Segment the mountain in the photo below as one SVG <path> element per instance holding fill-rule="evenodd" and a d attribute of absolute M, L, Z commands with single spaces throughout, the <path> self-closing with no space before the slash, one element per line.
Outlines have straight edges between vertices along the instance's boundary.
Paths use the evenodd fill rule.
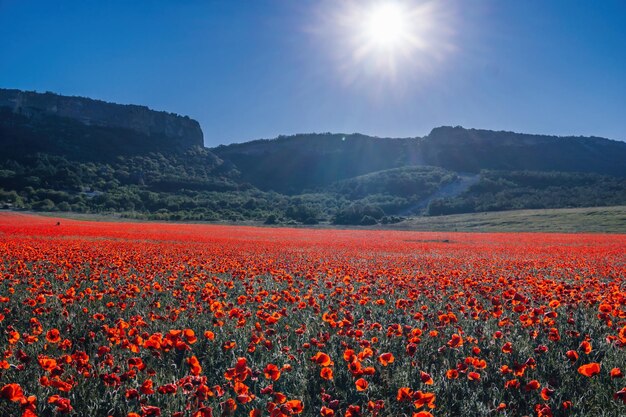
<path fill-rule="evenodd" d="M 469 129 L 458 127 L 440 127 L 433 130 L 421 143 L 420 150 L 426 163 L 458 171 L 478 172 L 483 169 L 494 170 L 520 170 L 543 171 L 584 172 L 626 177 L 626 142 L 612 140 L 596 137 L 566 137 L 524 134 L 509 132 Z"/>
<path fill-rule="evenodd" d="M 430 215 L 522 209 L 626 205 L 626 143 L 593 137 L 559 137 L 448 127 L 435 128 L 426 137 L 404 138 L 380 138 L 357 134 L 303 134 L 222 146 L 210 149 L 203 147 L 203 135 L 198 122 L 187 117 L 133 105 L 120 105 L 87 98 L 0 89 L 0 204 L 9 208 L 49 211 L 108 212 L 136 218 L 186 220 L 261 220 L 270 223 L 308 223 L 368 224 L 398 222 L 403 216 Z"/>
<path fill-rule="evenodd" d="M 175 152 L 203 146 L 203 134 L 198 121 L 171 113 L 154 111 L 144 106 L 114 104 L 88 98 L 63 96 L 51 93 L 40 93 L 6 89 L 0 89 L 0 132 L 3 144 L 13 157 L 34 151 L 38 151 L 88 160 L 109 158 L 117 155 L 140 154 L 150 152 Z"/>
<path fill-rule="evenodd" d="M 280 137 L 272 140 L 258 140 L 250 142 L 217 147 L 211 150 L 219 157 L 234 164 L 241 173 L 242 180 L 246 181 L 263 190 L 272 190 L 283 193 L 296 194 L 308 189 L 331 184 L 333 182 L 377 171 L 409 165 L 416 165 L 417 161 L 412 161 L 407 158 L 417 139 L 381 139 L 358 134 L 345 135 L 329 134 L 311 134 Z"/>
<path fill-rule="evenodd" d="M 534 135 L 471 129 L 459 127 L 441 127 L 432 130 L 427 137 L 396 139 L 371 137 L 362 135 L 320 134 L 297 135 L 217 147 L 212 150 L 216 155 L 238 167 L 242 178 L 260 189 L 296 194 L 308 189 L 327 186 L 333 182 L 381 170 L 416 165 L 436 166 L 459 172 L 479 173 L 482 169 L 516 171 L 522 170 L 596 173 L 604 175 L 626 177 L 626 143 L 595 137 L 565 137 Z"/>

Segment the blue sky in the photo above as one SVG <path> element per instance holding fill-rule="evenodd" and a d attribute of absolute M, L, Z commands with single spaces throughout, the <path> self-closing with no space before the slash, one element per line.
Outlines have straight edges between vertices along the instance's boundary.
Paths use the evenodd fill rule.
<path fill-rule="evenodd" d="M 355 35 L 335 20 L 343 11 L 337 4 L 364 4 L 370 1 L 328 0 L 115 1 L 56 1 L 0 0 L 0 87 L 85 96 L 114 102 L 140 104 L 193 117 L 201 123 L 207 146 L 303 132 L 357 132 L 380 136 L 423 136 L 436 126 L 445 125 L 563 135 L 593 135 L 626 141 L 626 1 L 520 0 L 437 1 L 437 13 L 426 15 L 410 25 L 432 28 L 421 35 L 425 51 L 411 51 L 393 76 L 365 68 L 374 57 L 357 62 L 347 44 Z M 408 7 L 417 7 L 425 1 L 396 0 Z"/>

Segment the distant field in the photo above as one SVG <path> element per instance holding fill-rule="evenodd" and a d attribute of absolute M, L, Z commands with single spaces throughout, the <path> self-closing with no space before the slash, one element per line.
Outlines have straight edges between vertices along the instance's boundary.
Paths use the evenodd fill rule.
<path fill-rule="evenodd" d="M 626 206 L 556 209 L 522 210 L 422 217 L 413 217 L 396 224 L 361 227 L 357 226 L 338 226 L 330 224 L 321 224 L 314 226 L 295 226 L 299 228 L 384 229 L 397 230 L 434 231 L 487 232 L 549 232 L 572 233 L 582 232 L 605 233 L 617 233 L 626 234 Z M 117 214 L 108 214 L 54 213 L 28 212 L 32 214 L 92 221 L 111 221 L 132 222 L 137 220 L 124 218 Z M 259 221 L 244 221 L 236 223 L 218 222 L 210 222 L 214 224 L 225 224 L 259 226 L 265 226 Z"/>
<path fill-rule="evenodd" d="M 559 209 L 524 210 L 465 214 L 428 217 L 416 217 L 393 225 L 385 226 L 386 228 L 404 230 L 431 231 L 459 231 L 518 232 L 568 232 L 626 233 L 626 206 Z"/>

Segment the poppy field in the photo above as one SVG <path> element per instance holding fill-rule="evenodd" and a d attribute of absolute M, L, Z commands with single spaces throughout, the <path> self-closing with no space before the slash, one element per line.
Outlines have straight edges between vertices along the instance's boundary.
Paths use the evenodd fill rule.
<path fill-rule="evenodd" d="M 117 417 L 300 416 L 344 417 L 375 416 L 625 416 L 626 408 L 626 235 L 448 233 L 268 228 L 209 225 L 79 221 L 0 212 L 0 416 L 113 416 Z"/>

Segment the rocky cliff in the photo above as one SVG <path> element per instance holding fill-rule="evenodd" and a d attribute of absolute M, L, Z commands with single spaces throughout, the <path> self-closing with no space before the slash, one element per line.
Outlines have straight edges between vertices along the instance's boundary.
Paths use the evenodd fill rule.
<path fill-rule="evenodd" d="M 145 135 L 171 139 L 172 148 L 184 149 L 198 146 L 203 147 L 203 134 L 198 122 L 188 117 L 160 111 L 155 111 L 144 106 L 115 104 L 89 98 L 65 96 L 49 93 L 28 92 L 14 89 L 0 89 L 0 107 L 10 108 L 14 113 L 29 117 L 36 117 L 40 115 L 47 115 L 67 118 L 78 121 L 85 125 L 112 128 L 128 129 Z"/>

